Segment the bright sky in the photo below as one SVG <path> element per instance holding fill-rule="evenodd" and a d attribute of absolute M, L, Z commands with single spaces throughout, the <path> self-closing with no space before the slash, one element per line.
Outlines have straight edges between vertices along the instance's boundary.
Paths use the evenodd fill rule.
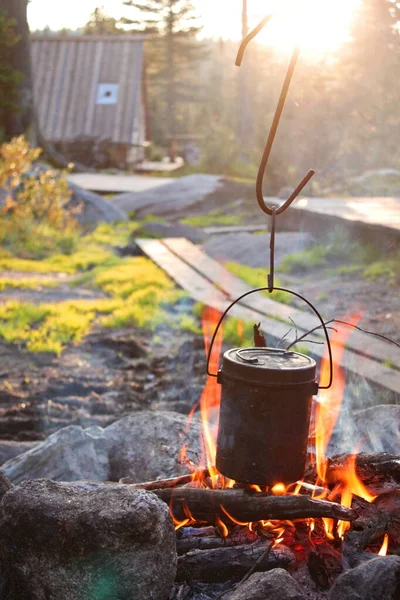
<path fill-rule="evenodd" d="M 348 38 L 349 26 L 355 14 L 355 10 L 362 0 L 248 0 L 248 7 L 251 26 L 255 25 L 262 17 L 271 12 L 276 15 L 257 40 L 268 42 L 283 50 L 290 49 L 297 40 L 304 49 L 318 53 L 334 50 Z M 122 0 L 31 0 L 29 7 L 29 20 L 31 29 L 41 29 L 48 25 L 53 29 L 70 28 L 77 28 L 85 24 L 96 6 L 104 6 L 105 13 L 118 17 L 130 10 L 122 5 Z M 239 39 L 241 30 L 241 10 L 242 0 L 193 0 L 204 24 L 203 35 Z"/>

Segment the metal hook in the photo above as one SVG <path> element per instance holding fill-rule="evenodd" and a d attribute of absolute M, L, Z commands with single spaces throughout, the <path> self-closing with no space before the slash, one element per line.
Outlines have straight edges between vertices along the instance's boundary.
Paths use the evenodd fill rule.
<path fill-rule="evenodd" d="M 279 124 L 285 103 L 300 51 L 299 47 L 295 47 L 294 51 L 288 68 L 270 130 L 257 175 L 256 188 L 256 195 L 258 203 L 262 211 L 271 216 L 273 211 L 266 205 L 262 190 L 264 177 Z M 250 41 L 259 33 L 272 17 L 272 14 L 266 17 L 245 37 L 240 46 L 235 63 L 238 67 L 241 65 L 246 48 Z M 299 184 L 285 202 L 276 211 L 276 216 L 282 213 L 289 207 L 313 176 L 315 171 L 310 170 L 303 178 Z"/>

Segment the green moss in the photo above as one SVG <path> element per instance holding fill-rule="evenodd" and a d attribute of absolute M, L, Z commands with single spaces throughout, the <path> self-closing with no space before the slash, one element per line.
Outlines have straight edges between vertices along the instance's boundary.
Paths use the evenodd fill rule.
<path fill-rule="evenodd" d="M 78 307 L 70 302 L 55 304 L 32 305 L 28 303 L 8 302 L 0 308 L 0 337 L 7 342 L 22 342 L 30 352 L 50 352 L 59 354 L 67 343 L 79 341 L 88 331 L 95 316 L 94 312 L 88 310 L 84 307 Z"/>
<path fill-rule="evenodd" d="M 20 289 L 39 290 L 45 287 L 54 287 L 58 284 L 54 281 L 37 278 L 14 278 L 0 277 L 0 292 L 9 289 Z"/>

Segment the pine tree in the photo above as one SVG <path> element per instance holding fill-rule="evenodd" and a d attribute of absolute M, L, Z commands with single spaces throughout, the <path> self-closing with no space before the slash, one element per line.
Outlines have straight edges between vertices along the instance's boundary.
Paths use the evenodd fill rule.
<path fill-rule="evenodd" d="M 193 68 L 199 59 L 205 58 L 200 44 L 196 39 L 196 34 L 201 30 L 193 4 L 186 0 L 129 0 L 123 3 L 134 10 L 136 18 L 128 19 L 123 19 L 123 23 L 153 36 L 147 47 L 147 53 L 150 81 L 150 99 L 164 114 L 163 131 L 159 134 L 171 138 L 185 130 L 184 115 L 182 104 L 196 101 L 198 97 L 199 86 Z"/>
<path fill-rule="evenodd" d="M 364 0 L 360 7 L 354 23 L 351 40 L 341 66 L 345 73 L 345 96 L 344 103 L 347 110 L 347 137 L 352 138 L 351 161 L 358 157 L 355 168 L 377 168 L 390 166 L 396 156 L 398 161 L 399 134 L 399 120 L 400 88 L 398 84 L 400 65 L 400 38 L 398 26 L 400 19 L 400 5 L 390 0 Z"/>
<path fill-rule="evenodd" d="M 104 13 L 102 9 L 98 7 L 92 13 L 88 22 L 84 28 L 84 35 L 118 35 L 124 33 L 122 29 L 118 27 L 118 23 L 116 19 Z"/>

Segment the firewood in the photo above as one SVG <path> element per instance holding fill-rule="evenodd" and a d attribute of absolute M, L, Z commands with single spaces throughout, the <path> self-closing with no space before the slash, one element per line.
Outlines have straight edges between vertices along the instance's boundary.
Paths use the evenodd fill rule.
<path fill-rule="evenodd" d="M 272 519 L 277 520 L 288 520 L 308 518 L 325 517 L 350 521 L 357 517 L 357 513 L 336 503 L 311 499 L 307 496 L 272 496 L 265 493 L 254 493 L 241 489 L 211 489 L 185 488 L 154 490 L 155 495 L 170 505 L 175 518 L 182 520 L 187 519 L 189 513 L 197 521 L 207 523 L 215 523 L 218 518 L 226 522 L 231 520 L 226 516 L 226 512 L 239 522 L 248 522 Z"/>
<path fill-rule="evenodd" d="M 235 579 L 239 579 L 257 564 L 256 571 L 266 571 L 277 567 L 287 568 L 296 562 L 292 552 L 285 546 L 279 545 L 271 549 L 269 553 L 264 552 L 268 546 L 262 543 L 254 543 L 240 546 L 207 550 L 194 550 L 178 558 L 177 581 L 200 581 L 208 583 L 215 583 Z M 264 555 L 263 561 L 259 559 Z"/>
<path fill-rule="evenodd" d="M 320 589 L 327 589 L 331 587 L 337 577 L 343 570 L 341 553 L 329 543 L 317 544 L 310 553 L 308 559 L 308 568 L 311 576 Z"/>
<path fill-rule="evenodd" d="M 245 527 L 241 527 L 235 526 L 226 538 L 222 538 L 217 535 L 214 527 L 208 527 L 198 528 L 198 532 L 204 532 L 204 535 L 196 535 L 196 528 L 189 527 L 180 529 L 177 532 L 176 546 L 178 555 L 180 555 L 196 549 L 203 550 L 216 548 L 237 546 L 245 544 L 250 544 L 260 540 L 259 536 L 254 532 Z M 212 535 L 209 534 L 209 530 L 212 530 Z"/>
<path fill-rule="evenodd" d="M 155 490 L 162 489 L 175 488 L 192 482 L 194 478 L 205 478 L 209 477 L 209 469 L 204 469 L 193 473 L 171 478 L 156 480 L 148 482 L 137 483 L 129 477 L 126 477 L 119 480 L 119 484 L 126 484 L 136 489 L 142 489 L 150 491 Z"/>
<path fill-rule="evenodd" d="M 352 528 L 345 535 L 345 544 L 358 550 L 364 549 L 378 536 L 383 536 L 388 529 L 389 521 L 389 515 L 384 512 L 374 503 L 370 503 L 354 495 L 352 505 L 358 511 L 358 518 L 352 524 Z"/>
<path fill-rule="evenodd" d="M 391 480 L 395 483 L 400 483 L 400 456 L 382 452 L 383 453 L 370 454 L 362 453 L 357 455 L 356 460 L 356 473 L 366 485 L 375 485 L 381 482 L 388 484 Z M 349 459 L 349 455 L 348 454 L 338 455 L 328 459 L 327 470 L 329 483 L 334 484 L 336 481 L 336 473 L 345 467 L 346 463 Z M 305 479 L 309 481 L 316 481 L 315 465 L 309 465 L 305 473 Z"/>

